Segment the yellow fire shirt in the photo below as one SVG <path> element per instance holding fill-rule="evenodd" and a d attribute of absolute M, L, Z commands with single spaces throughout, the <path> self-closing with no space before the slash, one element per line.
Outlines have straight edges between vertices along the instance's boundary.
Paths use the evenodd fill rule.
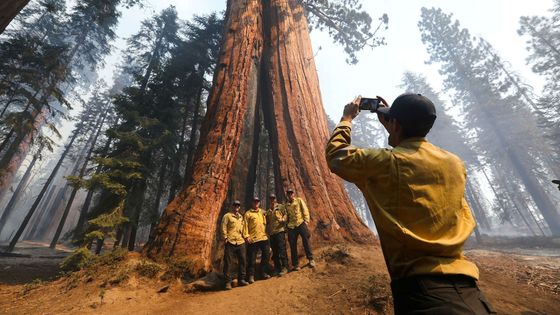
<path fill-rule="evenodd" d="M 431 144 L 424 138 L 414 138 L 406 139 L 394 149 L 362 149 L 351 146 L 351 122 L 341 122 L 336 127 L 327 145 L 326 158 L 331 171 L 346 180 L 356 184 L 366 198 L 377 228 L 387 266 L 392 279 L 397 279 L 415 275 L 438 274 L 462 274 L 478 279 L 479 275 L 478 268 L 463 256 L 463 245 L 475 227 L 475 222 L 464 196 L 466 177 L 464 163 L 456 156 Z"/>
<path fill-rule="evenodd" d="M 287 213 L 288 219 L 287 227 L 290 229 L 294 229 L 300 225 L 304 222 L 309 224 L 310 218 L 309 210 L 304 201 L 301 198 L 297 197 L 291 202 L 287 201 L 285 205 Z"/>
<path fill-rule="evenodd" d="M 266 219 L 264 211 L 260 208 L 256 209 L 250 209 L 246 211 L 244 216 L 245 222 L 244 237 L 247 239 L 251 239 L 250 243 L 254 243 L 260 241 L 267 240 L 268 238 L 266 232 Z"/>
<path fill-rule="evenodd" d="M 242 235 L 244 226 L 244 221 L 243 217 L 240 213 L 236 214 L 229 212 L 223 216 L 222 223 L 222 235 L 225 240 L 229 243 L 236 245 L 240 245 L 244 243 L 244 239 Z"/>
<path fill-rule="evenodd" d="M 269 209 L 266 214 L 267 222 L 268 229 L 269 235 L 272 235 L 285 231 L 285 229 L 287 218 L 286 210 L 284 205 L 280 204 L 276 204 L 274 209 Z"/>

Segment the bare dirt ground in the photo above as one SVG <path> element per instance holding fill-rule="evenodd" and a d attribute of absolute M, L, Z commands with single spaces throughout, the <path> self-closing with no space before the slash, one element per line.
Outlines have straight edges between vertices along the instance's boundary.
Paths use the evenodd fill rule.
<path fill-rule="evenodd" d="M 119 268 L 108 278 L 100 271 L 81 273 L 44 282 L 36 281 L 25 284 L 17 278 L 27 280 L 40 274 L 42 279 L 50 279 L 57 274 L 52 269 L 60 259 L 54 258 L 10 258 L 0 257 L 0 313 L 5 314 L 252 314 L 392 314 L 389 280 L 379 246 L 340 246 L 328 247 L 317 250 L 318 264 L 317 269 L 306 268 L 283 277 L 260 281 L 246 287 L 235 288 L 230 291 L 187 293 L 180 280 L 163 281 L 158 278 L 148 278 L 132 271 L 139 262 L 139 254 L 132 254 Z M 467 255 L 477 263 L 481 271 L 480 286 L 500 314 L 560 314 L 560 254 L 545 257 L 506 253 L 482 249 L 467 250 Z M 36 270 L 45 270 L 42 274 Z"/>

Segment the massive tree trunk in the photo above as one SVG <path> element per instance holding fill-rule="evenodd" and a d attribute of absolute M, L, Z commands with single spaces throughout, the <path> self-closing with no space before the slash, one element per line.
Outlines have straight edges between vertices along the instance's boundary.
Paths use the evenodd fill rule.
<path fill-rule="evenodd" d="M 230 187 L 235 194 L 250 194 L 256 179 L 254 165 L 262 148 L 255 144 L 262 117 L 270 138 L 273 158 L 275 187 L 271 191 L 283 197 L 285 188 L 292 187 L 307 201 L 311 210 L 313 241 L 368 241 L 373 239 L 373 234 L 360 220 L 344 190 L 342 182 L 329 172 L 324 157 L 324 147 L 329 135 L 324 111 L 322 104 L 305 15 L 298 1 L 292 0 L 249 1 L 229 0 L 226 18 L 226 32 L 208 103 L 208 109 L 203 125 L 191 178 L 184 189 L 165 210 L 153 240 L 146 247 L 147 256 L 158 258 L 171 257 L 189 261 L 192 274 L 200 275 L 210 270 L 217 252 L 215 236 L 219 218 Z M 249 161 L 242 171 L 235 170 L 241 161 Z M 238 199 L 237 195 L 229 194 L 230 198 Z"/>
<path fill-rule="evenodd" d="M 329 137 L 326 114 L 323 108 L 318 79 L 305 15 L 298 0 L 265 1 L 265 27 L 267 43 L 264 55 L 264 96 L 263 103 L 273 151 L 277 195 L 284 196 L 284 188 L 291 187 L 309 203 L 313 215 L 311 225 L 315 240 L 352 240 L 363 241 L 372 239 L 373 234 L 359 218 L 345 190 L 341 180 L 331 173 L 327 166 L 324 156 L 325 144 Z"/>
<path fill-rule="evenodd" d="M 12 20 L 27 4 L 30 0 L 4 0 L 0 2 L 0 35 Z"/>

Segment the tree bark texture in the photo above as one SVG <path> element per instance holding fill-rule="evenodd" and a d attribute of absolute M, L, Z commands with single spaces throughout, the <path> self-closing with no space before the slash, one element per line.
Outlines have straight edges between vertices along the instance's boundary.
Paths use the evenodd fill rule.
<path fill-rule="evenodd" d="M 257 71 L 262 50 L 262 36 L 260 31 L 262 22 L 261 1 L 229 1 L 226 22 L 226 37 L 223 44 L 214 78 L 214 85 L 208 101 L 208 110 L 201 131 L 201 143 L 197 152 L 190 182 L 168 206 L 164 211 L 153 240 L 146 248 L 147 255 L 161 257 L 178 256 L 190 261 L 192 273 L 211 269 L 211 250 L 214 239 L 215 228 L 231 175 L 232 166 L 236 158 L 240 135 L 242 131 L 242 120 L 247 108 L 247 89 L 252 84 L 249 73 Z"/>
<path fill-rule="evenodd" d="M 271 143 L 273 150 L 277 195 L 283 196 L 285 188 L 291 187 L 309 204 L 312 215 L 311 227 L 314 241 L 333 241 L 340 240 L 364 241 L 373 240 L 373 234 L 360 219 L 349 198 L 340 179 L 330 172 L 324 157 L 325 144 L 329 137 L 326 114 L 323 108 L 319 85 L 307 23 L 303 9 L 297 0 L 265 1 L 265 26 L 267 43 L 263 59 L 264 85 L 263 102 L 268 129 L 271 134 Z"/>
<path fill-rule="evenodd" d="M 0 2 L 0 35 L 5 30 L 8 25 L 12 20 L 27 4 L 30 0 L 4 0 Z"/>
<path fill-rule="evenodd" d="M 148 256 L 155 258 L 171 257 L 189 261 L 192 275 L 199 276 L 211 270 L 218 251 L 216 230 L 222 209 L 229 208 L 224 203 L 228 195 L 234 199 L 246 199 L 253 190 L 248 188 L 255 184 L 259 146 L 258 140 L 260 110 L 264 117 L 264 125 L 269 134 L 273 158 L 275 185 L 272 192 L 283 198 L 285 188 L 291 187 L 309 204 L 312 218 L 313 242 L 334 241 L 373 241 L 373 234 L 360 220 L 351 203 L 340 180 L 330 173 L 324 158 L 324 147 L 329 135 L 319 87 L 305 15 L 297 0 L 229 0 L 224 40 L 209 99 L 207 113 L 202 126 L 201 135 L 190 180 L 182 191 L 164 211 L 152 242 L 147 244 L 145 251 Z M 236 168 L 241 164 L 243 169 Z"/>

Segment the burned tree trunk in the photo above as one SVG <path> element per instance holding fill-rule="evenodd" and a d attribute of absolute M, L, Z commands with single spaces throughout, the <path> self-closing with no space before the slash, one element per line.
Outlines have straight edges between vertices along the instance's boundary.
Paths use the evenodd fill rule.
<path fill-rule="evenodd" d="M 285 188 L 292 187 L 306 200 L 311 209 L 313 237 L 314 242 L 333 241 L 368 241 L 373 239 L 373 234 L 360 220 L 344 190 L 343 183 L 329 172 L 324 157 L 324 147 L 329 135 L 318 82 L 305 16 L 300 2 L 295 0 L 247 1 L 229 0 L 226 20 L 226 32 L 208 103 L 208 111 L 202 126 L 201 135 L 190 180 L 182 191 L 165 210 L 152 240 L 145 249 L 147 255 L 156 258 L 170 257 L 189 260 L 192 274 L 200 275 L 210 270 L 216 254 L 216 227 L 230 187 L 235 195 L 229 195 L 237 200 L 239 194 L 246 196 L 252 192 L 257 176 L 258 146 L 260 128 L 263 123 L 271 140 L 275 186 L 270 190 L 283 197 Z M 236 169 L 242 163 L 245 170 Z"/>
<path fill-rule="evenodd" d="M 27 4 L 30 0 L 4 0 L 0 2 L 0 35 L 12 20 Z"/>

